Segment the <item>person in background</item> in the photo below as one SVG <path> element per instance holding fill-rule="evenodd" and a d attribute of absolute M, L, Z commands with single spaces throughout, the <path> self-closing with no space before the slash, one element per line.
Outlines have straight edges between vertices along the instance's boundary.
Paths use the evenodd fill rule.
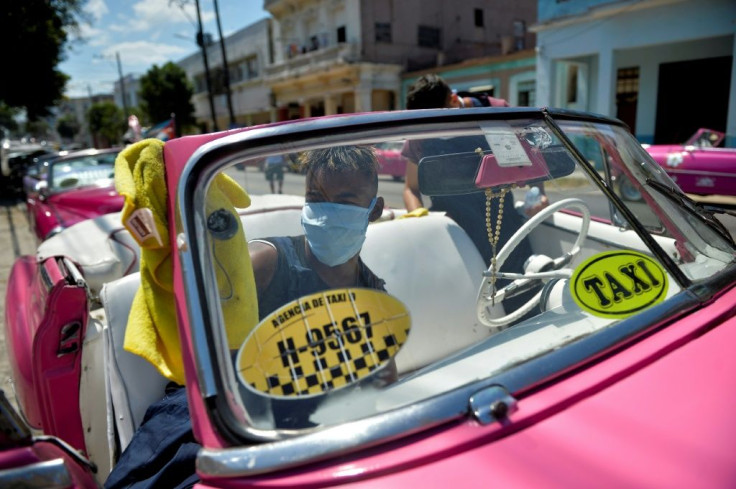
<path fill-rule="evenodd" d="M 452 90 L 452 107 L 459 108 L 482 107 L 509 107 L 510 105 L 505 99 L 497 98 L 484 94 L 476 94 L 460 93 L 456 90 Z"/>
<path fill-rule="evenodd" d="M 286 162 L 284 155 L 280 154 L 271 155 L 266 158 L 264 164 L 264 168 L 266 180 L 269 181 L 270 189 L 272 194 L 276 193 L 276 181 L 278 185 L 278 193 L 281 194 L 283 189 L 284 173 L 284 169 Z"/>
<path fill-rule="evenodd" d="M 431 211 L 443 211 L 459 225 L 469 236 L 480 253 L 486 265 L 490 265 L 493 254 L 493 248 L 489 240 L 486 219 L 486 195 L 482 192 L 467 194 L 432 197 Z M 443 140 L 406 140 L 401 154 L 407 159 L 403 200 L 408 213 L 424 207 L 423 198 L 419 189 L 418 174 L 418 163 L 424 156 L 431 155 L 456 153 L 466 151 L 468 147 L 488 144 L 481 138 L 476 138 L 471 141 L 466 138 L 451 138 Z M 442 78 L 434 74 L 421 76 L 408 90 L 406 103 L 406 109 L 457 108 L 462 107 L 458 96 Z M 503 201 L 502 224 L 496 251 L 500 251 L 506 242 L 524 222 L 524 217 L 515 209 L 513 194 L 509 194 Z M 524 263 L 531 254 L 531 247 L 526 237 L 510 255 L 501 271 L 523 273 Z M 523 294 L 508 298 L 503 302 L 508 312 L 522 305 L 529 299 L 528 294 Z M 499 210 L 499 199 L 494 199 L 491 208 L 491 222 L 495 225 Z M 493 99 L 502 106 L 509 106 L 504 99 Z M 499 279 L 499 286 L 503 286 L 506 282 Z"/>

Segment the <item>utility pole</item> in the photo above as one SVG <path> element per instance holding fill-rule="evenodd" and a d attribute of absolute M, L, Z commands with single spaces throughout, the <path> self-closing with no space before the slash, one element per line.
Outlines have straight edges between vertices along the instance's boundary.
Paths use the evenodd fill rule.
<path fill-rule="evenodd" d="M 89 124 L 85 118 L 84 124 L 87 129 L 88 135 L 91 136 L 88 140 L 88 144 L 92 147 L 97 147 L 97 138 L 96 134 L 93 134 L 89 126 Z M 87 84 L 87 89 L 90 102 L 90 106 L 94 103 L 93 98 L 93 93 L 90 84 Z"/>
<path fill-rule="evenodd" d="M 119 53 L 120 52 L 116 52 L 116 57 L 121 89 L 122 95 L 122 101 L 124 113 L 127 122 L 128 112 L 127 96 L 124 83 L 124 79 L 122 69 Z"/>
<path fill-rule="evenodd" d="M 226 50 L 221 26 L 218 3 L 218 0 L 213 0 L 220 44 L 223 62 L 223 79 L 226 92 L 227 102 L 229 114 L 230 127 L 234 128 L 236 124 L 232 103 L 229 73 L 229 68 L 227 60 Z"/>
<path fill-rule="evenodd" d="M 204 37 L 199 0 L 195 0 L 198 22 L 197 44 L 201 47 L 205 72 L 206 87 L 208 92 L 209 102 L 213 125 L 213 129 L 215 132 L 219 130 L 218 128 L 212 92 L 210 73 L 207 55 L 207 48 Z"/>

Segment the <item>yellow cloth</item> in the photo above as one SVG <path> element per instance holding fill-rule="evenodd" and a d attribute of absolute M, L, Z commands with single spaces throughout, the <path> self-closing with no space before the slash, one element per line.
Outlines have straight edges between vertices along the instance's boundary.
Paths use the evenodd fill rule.
<path fill-rule="evenodd" d="M 415 209 L 412 211 L 404 214 L 399 217 L 400 218 L 407 218 L 418 217 L 427 216 L 429 213 L 428 209 L 427 209 L 423 207 L 418 207 L 420 208 Z"/>
<path fill-rule="evenodd" d="M 163 157 L 163 140 L 147 139 L 129 146 L 118 155 L 115 165 L 115 184 L 118 191 L 125 199 L 121 221 L 141 246 L 141 284 L 136 294 L 129 314 L 124 343 L 125 350 L 143 357 L 154 365 L 165 378 L 184 385 L 185 378 L 175 310 L 170 242 L 168 231 L 167 190 Z M 208 217 L 212 211 L 223 209 L 232 216 L 237 224 L 237 232 L 232 233 L 225 239 L 207 238 L 216 261 L 216 273 L 229 348 L 238 348 L 249 332 L 258 323 L 258 309 L 255 283 L 245 235 L 235 207 L 245 208 L 250 205 L 250 197 L 236 182 L 226 175 L 221 174 L 216 177 L 207 194 L 205 209 Z"/>

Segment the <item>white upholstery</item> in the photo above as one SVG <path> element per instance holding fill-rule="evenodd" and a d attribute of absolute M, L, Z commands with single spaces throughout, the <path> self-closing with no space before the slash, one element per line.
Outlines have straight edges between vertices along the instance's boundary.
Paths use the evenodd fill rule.
<path fill-rule="evenodd" d="M 83 221 L 64 230 L 40 244 L 37 251 L 37 259 L 42 260 L 52 256 L 67 256 L 77 265 L 84 276 L 93 298 L 98 296 L 104 284 L 139 270 L 139 246 L 122 225 L 119 212 Z"/>
<path fill-rule="evenodd" d="M 96 465 L 98 470 L 95 476 L 100 484 L 103 484 L 114 463 L 115 442 L 114 421 L 109 396 L 109 384 L 107 376 L 107 370 L 108 342 L 106 324 L 102 308 L 90 312 L 82 349 L 82 365 L 79 384 L 79 408 L 84 431 L 84 437 L 87 455 L 90 461 Z"/>
<path fill-rule="evenodd" d="M 401 219 L 373 224 L 368 227 L 367 237 L 361 253 L 362 259 L 373 272 L 386 281 L 386 290 L 405 304 L 410 312 L 412 328 L 407 342 L 396 357 L 398 371 L 405 374 L 488 337 L 492 332 L 478 322 L 476 316 L 476 299 L 485 266 L 479 253 L 468 236 L 455 222 L 443 215 L 433 213 L 426 217 Z"/>
<path fill-rule="evenodd" d="M 79 268 L 85 278 L 93 299 L 98 298 L 103 285 L 129 274 L 139 271 L 140 261 L 140 247 L 121 223 L 121 212 L 116 212 L 80 222 L 64 230 L 40 244 L 37 251 L 37 260 L 43 260 L 52 256 L 65 256 L 70 258 Z M 283 195 L 252 196 L 251 207 L 241 210 L 240 216 L 248 239 L 261 238 L 271 236 L 303 235 L 300 221 L 301 209 L 304 201 L 304 197 Z"/>
<path fill-rule="evenodd" d="M 140 282 L 140 275 L 135 273 L 104 285 L 101 293 L 101 297 L 108 323 L 108 365 L 111 397 L 121 450 L 128 445 L 135 431 L 140 424 L 149 405 L 161 399 L 168 380 L 159 373 L 155 367 L 143 358 L 128 352 L 123 349 L 125 331 L 132 302 Z"/>
<path fill-rule="evenodd" d="M 251 206 L 240 211 L 240 217 L 248 240 L 274 236 L 290 236 L 303 234 L 300 218 L 304 201 L 303 197 L 280 195 L 251 196 Z"/>

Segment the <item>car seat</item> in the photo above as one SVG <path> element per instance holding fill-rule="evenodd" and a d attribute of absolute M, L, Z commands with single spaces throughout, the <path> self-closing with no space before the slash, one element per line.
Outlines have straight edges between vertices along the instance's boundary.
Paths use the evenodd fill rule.
<path fill-rule="evenodd" d="M 482 272 L 487 269 L 479 252 L 463 229 L 443 213 L 432 213 L 424 217 L 393 220 L 370 225 L 360 257 L 372 271 L 386 282 L 387 292 L 402 301 L 408 307 L 412 325 L 408 340 L 396 357 L 398 374 L 405 374 L 473 344 L 491 335 L 492 331 L 476 319 L 476 300 L 479 287 L 483 279 Z"/>

